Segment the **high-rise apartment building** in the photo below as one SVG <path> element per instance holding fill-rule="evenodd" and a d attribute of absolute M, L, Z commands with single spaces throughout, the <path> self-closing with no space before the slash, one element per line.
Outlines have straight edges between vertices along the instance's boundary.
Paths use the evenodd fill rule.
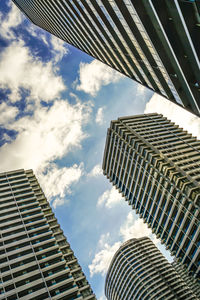
<path fill-rule="evenodd" d="M 124 243 L 115 254 L 111 262 L 107 273 L 105 285 L 105 294 L 108 300 L 125 300 L 132 299 L 139 300 L 152 299 L 156 300 L 167 299 L 185 300 L 194 299 L 198 299 L 192 292 L 173 267 L 164 257 L 151 240 L 146 237 L 142 237 L 144 238 L 132 239 Z"/>
<path fill-rule="evenodd" d="M 200 298 L 200 284 L 199 279 L 193 277 L 188 274 L 187 270 L 182 263 L 181 263 L 176 260 L 174 260 L 172 264 L 175 269 L 177 272 L 188 286 L 196 296 L 199 300 Z"/>
<path fill-rule="evenodd" d="M 36 0 L 12 0 L 26 15 L 35 24 L 111 67 L 154 91 L 170 100 L 183 106 L 190 111 L 200 116 L 200 63 L 199 59 L 200 55 L 199 45 L 200 33 L 200 29 L 199 6 L 198 1 L 174 0 L 133 0 L 125 0 L 121 1 L 117 0 L 73 0 L 68 1 L 60 0 L 48 1 Z"/>
<path fill-rule="evenodd" d="M 82 299 L 95 300 L 96 298 L 70 246 L 65 237 L 37 180 L 32 171 L 19 170 L 0 174 L 0 299 L 12 300 L 17 299 L 30 300 L 55 299 L 69 300 Z"/>
<path fill-rule="evenodd" d="M 155 113 L 128 117 L 123 117 L 111 122 L 111 126 L 108 130 L 103 162 L 103 170 L 108 179 L 115 185 L 135 211 L 148 225 L 156 235 L 166 246 L 177 259 L 185 265 L 189 274 L 196 278 L 200 278 L 200 162 L 200 141 L 161 115 Z"/>

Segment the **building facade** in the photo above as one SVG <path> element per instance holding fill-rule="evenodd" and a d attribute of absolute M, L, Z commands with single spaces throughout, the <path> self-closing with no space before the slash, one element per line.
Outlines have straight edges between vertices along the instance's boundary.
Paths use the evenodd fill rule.
<path fill-rule="evenodd" d="M 199 116 L 200 114 L 200 105 L 199 101 L 200 97 L 200 63 L 199 59 L 200 55 L 199 45 L 200 31 L 199 6 L 198 1 L 174 0 L 171 1 L 163 0 L 162 3 L 158 0 L 126 0 L 122 1 L 114 0 L 73 0 L 69 1 L 59 0 L 50 1 L 32 0 L 12 0 L 26 15 L 35 24 L 111 67 L 170 100 L 182 106 Z"/>
<path fill-rule="evenodd" d="M 108 179 L 115 185 L 135 211 L 148 225 L 156 235 L 166 246 L 177 259 L 180 262 L 184 264 L 190 274 L 195 278 L 200 278 L 200 163 L 200 141 L 159 114 L 148 114 L 128 117 L 123 117 L 111 122 L 111 126 L 108 130 L 103 162 L 103 170 Z"/>
<path fill-rule="evenodd" d="M 154 244 L 149 238 L 144 237 L 137 239 L 132 239 L 124 243 L 115 254 L 111 262 L 107 273 L 105 285 L 105 294 L 108 300 L 124 300 L 133 299 L 137 300 L 154 299 L 154 300 L 169 299 L 183 300 L 188 299 L 198 299 L 193 293 L 171 265 L 164 257 Z"/>
<path fill-rule="evenodd" d="M 199 280 L 189 275 L 187 270 L 184 266 L 184 265 L 179 262 L 175 260 L 174 260 L 172 264 L 175 269 L 177 272 L 188 286 L 196 296 L 199 300 L 200 298 L 200 285 Z"/>
<path fill-rule="evenodd" d="M 96 298 L 70 246 L 65 237 L 37 180 L 32 171 L 19 170 L 0 174 L 0 299 L 12 300 L 17 299 L 31 300 L 54 299 L 86 299 L 95 300 Z"/>

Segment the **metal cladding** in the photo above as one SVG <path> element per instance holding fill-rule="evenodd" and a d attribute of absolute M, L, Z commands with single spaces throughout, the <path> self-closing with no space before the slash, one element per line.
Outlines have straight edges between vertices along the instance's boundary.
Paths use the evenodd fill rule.
<path fill-rule="evenodd" d="M 120 118 L 112 122 L 107 134 L 107 138 L 104 153 L 103 168 L 104 174 L 118 189 L 132 207 L 147 224 L 166 247 L 180 262 L 184 264 L 190 274 L 195 278 L 200 278 L 200 185 L 200 141 L 161 115 L 154 113 Z"/>
<path fill-rule="evenodd" d="M 168 261 L 164 257 L 151 240 L 146 237 L 136 239 L 132 239 L 124 243 L 115 254 L 109 267 L 106 278 L 105 289 L 105 294 L 108 300 L 122 300 L 132 299 L 136 300 L 155 299 L 153 300 L 170 299 L 184 300 L 187 299 L 198 299 L 191 291 Z"/>
<path fill-rule="evenodd" d="M 96 299 L 86 278 L 58 223 L 44 194 L 32 170 L 23 171 L 23 169 L 0 174 L 0 277 L 0 299 L 12 300 L 17 299 L 30 300 L 55 299 L 77 299 L 94 300 Z"/>
<path fill-rule="evenodd" d="M 26 15 L 33 23 L 106 64 L 111 67 L 154 91 L 172 101 L 182 106 L 199 116 L 200 114 L 200 64 L 199 60 L 200 54 L 199 46 L 200 30 L 199 5 L 197 1 L 174 0 L 126 0 L 122 1 L 116 0 L 56 0 L 52 1 L 48 0 L 12 0 Z"/>

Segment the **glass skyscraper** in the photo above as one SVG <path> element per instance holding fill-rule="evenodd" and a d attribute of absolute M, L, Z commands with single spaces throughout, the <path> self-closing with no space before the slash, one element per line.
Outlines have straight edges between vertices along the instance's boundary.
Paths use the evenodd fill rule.
<path fill-rule="evenodd" d="M 115 121 L 111 121 L 111 125 L 108 131 L 104 154 L 103 167 L 104 173 L 107 177 L 118 189 L 136 212 L 148 225 L 156 235 L 166 246 L 176 258 L 180 262 L 184 264 L 189 274 L 196 278 L 200 278 L 200 162 L 200 141 L 161 115 L 156 114 L 151 114 L 123 117 Z"/>
<path fill-rule="evenodd" d="M 172 101 L 182 106 L 199 116 L 200 114 L 200 105 L 199 101 L 200 97 L 200 63 L 199 59 L 200 55 L 199 45 L 200 33 L 199 5 L 197 1 L 173 0 L 120 0 L 72 0 L 68 1 L 62 0 L 47 1 L 37 0 L 12 0 L 28 17 L 32 22 L 51 33 L 111 67 L 154 91 Z"/>
<path fill-rule="evenodd" d="M 67 300 L 76 299 L 95 300 L 96 298 L 69 244 L 66 239 L 36 178 L 31 170 L 19 170 L 0 174 L 0 299 L 12 300 L 21 299 L 27 300 L 58 299 Z"/>
<path fill-rule="evenodd" d="M 126 300 L 130 299 L 139 300 L 143 300 L 150 299 L 154 300 L 171 299 L 181 300 L 198 299 L 193 293 L 173 267 L 165 258 L 150 239 L 144 236 L 143 238 L 133 239 L 127 241 L 117 250 L 111 262 L 106 276 L 105 289 L 105 294 L 108 300 Z"/>

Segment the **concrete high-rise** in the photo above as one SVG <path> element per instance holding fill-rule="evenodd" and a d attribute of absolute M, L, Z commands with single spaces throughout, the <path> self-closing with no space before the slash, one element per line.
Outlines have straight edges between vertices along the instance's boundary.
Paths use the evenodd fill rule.
<path fill-rule="evenodd" d="M 196 278 L 200 278 L 200 163 L 200 141 L 161 115 L 155 113 L 128 117 L 123 117 L 111 122 L 111 126 L 108 130 L 103 162 L 103 170 L 108 179 L 114 184 L 132 207 L 147 224 L 161 241 L 181 263 L 185 265 L 189 274 Z"/>
<path fill-rule="evenodd" d="M 184 265 L 179 262 L 175 259 L 172 264 L 173 266 L 177 272 L 188 286 L 196 296 L 199 300 L 200 298 L 200 283 L 199 278 L 195 278 L 189 275 L 186 268 L 185 269 Z"/>
<path fill-rule="evenodd" d="M 95 300 L 96 298 L 69 244 L 66 239 L 36 178 L 31 170 L 19 170 L 0 174 L 0 299 L 12 300 L 17 299 L 31 300 L 54 299 L 80 299 Z"/>
<path fill-rule="evenodd" d="M 185 300 L 194 299 L 198 299 L 192 292 L 173 267 L 164 257 L 151 240 L 146 237 L 142 237 L 144 238 L 132 239 L 124 243 L 115 254 L 111 262 L 107 273 L 105 287 L 105 294 L 108 300 L 126 300 L 130 299 L 141 300 L 152 299 L 156 300 L 167 299 Z"/>
<path fill-rule="evenodd" d="M 199 42 L 200 36 L 200 16 L 199 18 L 200 5 L 198 1 L 172 0 L 129 0 L 123 1 L 115 0 L 73 0 L 69 1 L 59 0 L 50 1 L 34 0 L 12 0 L 26 15 L 35 24 L 111 67 L 154 91 L 170 100 L 183 106 L 190 111 L 200 116 L 200 64 L 199 60 L 200 54 Z"/>

